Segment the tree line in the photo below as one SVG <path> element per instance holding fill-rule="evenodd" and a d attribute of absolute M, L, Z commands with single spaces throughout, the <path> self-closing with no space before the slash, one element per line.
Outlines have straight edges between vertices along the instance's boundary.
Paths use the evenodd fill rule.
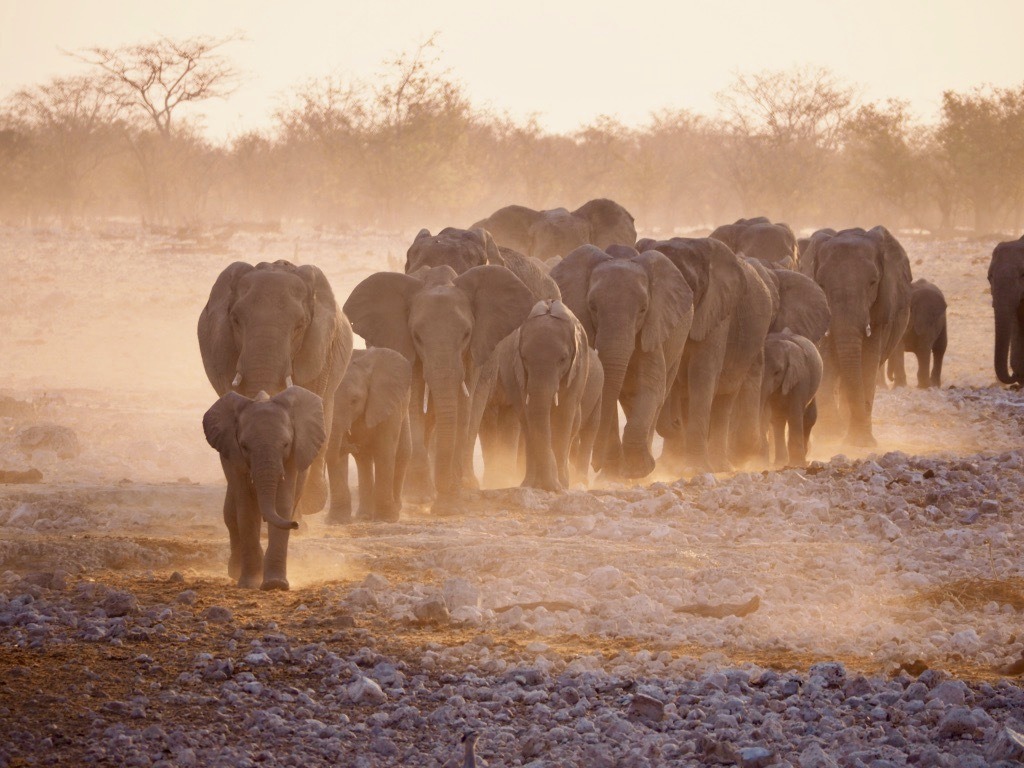
<path fill-rule="evenodd" d="M 235 39 L 202 37 L 185 40 L 162 39 L 116 49 L 95 48 L 70 54 L 87 65 L 87 74 L 62 77 L 9 94 L 0 104 L 0 221 L 19 223 L 59 219 L 66 224 L 113 216 L 137 217 L 148 226 L 198 228 L 221 223 L 301 221 L 337 229 L 465 225 L 511 202 L 538 208 L 577 205 L 593 197 L 612 197 L 634 213 L 643 231 L 671 233 L 761 214 L 801 227 L 885 224 L 931 232 L 1014 232 L 1024 227 L 1024 86 L 943 92 L 940 114 L 934 124 L 917 121 L 904 101 L 862 102 L 854 89 L 826 69 L 813 67 L 741 75 L 718 96 L 719 112 L 708 116 L 687 110 L 661 110 L 635 128 L 604 116 L 570 133 L 556 133 L 475 107 L 456 78 L 440 66 L 434 39 L 386 63 L 386 75 L 372 83 L 325 76 L 298 86 L 275 113 L 271 129 L 247 132 L 223 143 L 210 142 L 186 108 L 232 93 L 240 75 L 224 51 Z"/>

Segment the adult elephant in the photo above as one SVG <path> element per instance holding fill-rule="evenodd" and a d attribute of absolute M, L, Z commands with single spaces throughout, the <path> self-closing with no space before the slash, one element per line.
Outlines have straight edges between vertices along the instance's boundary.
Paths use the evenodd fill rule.
<path fill-rule="evenodd" d="M 610 246 L 608 252 L 587 244 L 571 252 L 550 272 L 561 290 L 563 303 L 578 317 L 592 346 L 596 348 L 604 373 L 600 425 L 593 458 L 594 469 L 635 479 L 653 472 L 655 463 L 651 450 L 655 427 L 670 384 L 674 380 L 693 317 L 693 291 L 669 259 L 653 250 L 641 253 L 628 246 Z M 627 419 L 620 442 L 617 406 L 621 403 Z"/>
<path fill-rule="evenodd" d="M 829 331 L 821 346 L 824 369 L 820 398 L 823 421 L 838 422 L 835 392 L 838 383 L 849 409 L 850 417 L 846 440 L 856 446 L 875 446 L 876 442 L 872 432 L 872 412 L 877 372 L 881 362 L 887 359 L 905 331 L 910 315 L 911 270 L 906 251 L 885 227 L 877 226 L 868 231 L 857 227 L 836 232 L 820 231 L 813 234 L 800 268 L 820 285 L 828 298 L 831 315 Z"/>
<path fill-rule="evenodd" d="M 469 386 L 476 372 L 500 342 L 526 319 L 535 302 L 531 291 L 505 267 L 486 265 L 475 267 L 458 276 L 448 265 L 426 270 L 416 275 L 382 272 L 371 275 L 356 286 L 343 307 L 356 332 L 371 346 L 384 346 L 398 351 L 413 363 L 413 383 L 410 413 L 413 445 L 408 481 L 437 494 L 436 510 L 441 511 L 454 500 L 462 483 L 463 442 L 466 438 L 469 413 Z M 437 438 L 431 484 L 427 445 L 432 426 Z M 430 409 L 431 423 L 424 418 L 424 411 Z"/>
<path fill-rule="evenodd" d="M 636 240 L 636 231 L 633 216 L 623 207 L 614 201 L 604 198 L 591 200 L 573 211 L 562 208 L 538 211 L 519 205 L 506 206 L 472 226 L 486 229 L 500 246 L 505 246 L 543 261 L 555 256 L 564 256 L 579 246 L 590 244 L 603 249 L 615 244 L 632 245 Z"/>
<path fill-rule="evenodd" d="M 218 395 L 233 391 L 253 399 L 261 390 L 273 396 L 292 385 L 300 386 L 319 396 L 324 404 L 324 427 L 329 440 L 333 415 L 333 399 L 351 357 L 353 344 L 352 327 L 336 303 L 333 291 L 320 268 L 310 265 L 298 266 L 284 260 L 254 265 L 236 261 L 220 272 L 198 321 L 198 340 L 206 374 Z M 300 503 L 301 514 L 317 513 L 327 501 L 328 491 L 325 473 L 325 447 L 319 449 L 310 469 Z"/>
<path fill-rule="evenodd" d="M 457 274 L 461 274 L 471 268 L 488 264 L 501 264 L 501 258 L 498 247 L 490 234 L 482 228 L 475 227 L 469 230 L 447 227 L 434 236 L 426 229 L 421 229 L 408 249 L 404 272 L 409 275 L 423 268 L 432 268 L 446 265 L 451 267 Z"/>
<path fill-rule="evenodd" d="M 719 226 L 709 236 L 727 244 L 733 252 L 757 259 L 768 264 L 775 264 L 792 268 L 797 264 L 797 240 L 791 228 L 786 223 L 773 223 L 767 218 L 762 216 L 749 219 L 740 219 L 732 224 Z"/>
<path fill-rule="evenodd" d="M 659 420 L 658 431 L 665 439 L 665 458 L 678 464 L 680 469 L 723 470 L 731 468 L 730 434 L 737 431 L 731 425 L 734 407 L 742 392 L 753 401 L 741 410 L 752 415 L 743 431 L 751 433 L 750 442 L 754 441 L 759 428 L 755 418 L 763 360 L 763 344 L 777 306 L 771 290 L 756 268 L 737 256 L 721 240 L 710 238 L 674 238 L 662 241 L 641 240 L 636 247 L 661 252 L 670 260 L 691 288 L 694 299 L 694 317 L 680 367 L 668 402 Z"/>
<path fill-rule="evenodd" d="M 988 271 L 988 279 L 991 289 L 995 326 L 994 367 L 999 381 L 1004 384 L 1024 384 L 1024 237 L 1017 240 L 999 243 L 993 251 Z"/>

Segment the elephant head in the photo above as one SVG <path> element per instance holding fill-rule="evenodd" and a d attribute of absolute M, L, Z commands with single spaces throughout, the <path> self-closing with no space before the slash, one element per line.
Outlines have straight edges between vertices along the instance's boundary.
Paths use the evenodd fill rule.
<path fill-rule="evenodd" d="M 292 386 L 272 397 L 261 391 L 254 400 L 230 391 L 223 396 L 204 414 L 203 427 L 207 442 L 220 453 L 223 467 L 236 496 L 251 484 L 261 516 L 269 524 L 282 529 L 293 529 L 299 526 L 292 518 L 295 507 L 299 476 L 309 468 L 325 440 L 323 405 L 320 397 L 300 387 Z"/>
<path fill-rule="evenodd" d="M 881 361 L 886 359 L 904 332 L 909 316 L 911 272 L 908 258 L 902 246 L 884 227 L 878 226 L 871 230 L 849 229 L 833 234 L 816 232 L 805 252 L 803 269 L 810 272 L 827 296 L 831 314 L 829 332 L 841 385 L 850 409 L 851 420 L 848 438 L 855 445 L 874 445 L 870 417 L 874 395 L 875 375 Z"/>
<path fill-rule="evenodd" d="M 627 422 L 623 438 L 621 463 L 619 455 L 617 407 L 631 361 L 636 353 L 658 354 L 671 334 L 692 317 L 694 293 L 669 259 L 655 251 L 640 253 L 629 247 L 610 248 L 615 255 L 588 244 L 575 250 L 552 269 L 551 275 L 559 285 L 564 302 L 580 321 L 592 346 L 596 347 L 604 372 L 601 424 L 594 464 L 596 469 L 606 468 L 613 472 L 622 471 L 629 476 L 644 476 L 653 470 L 653 459 L 649 454 L 648 439 L 653 424 Z M 660 401 L 655 405 L 644 403 L 654 420 L 661 405 Z"/>
<path fill-rule="evenodd" d="M 336 410 L 334 426 L 344 435 L 350 431 L 355 423 L 361 420 L 366 429 L 373 430 L 398 408 L 407 407 L 412 377 L 412 367 L 410 362 L 398 352 L 385 348 L 373 348 L 366 350 L 355 350 L 335 397 Z"/>
<path fill-rule="evenodd" d="M 573 212 L 574 216 L 586 220 L 590 227 L 590 238 L 588 242 L 604 250 L 614 244 L 631 246 L 636 242 L 637 236 L 634 217 L 621 205 L 609 199 L 600 198 L 589 201 Z"/>
<path fill-rule="evenodd" d="M 991 290 L 995 324 L 994 366 L 999 381 L 1004 384 L 1018 384 L 1024 382 L 1024 337 L 1021 318 L 1024 314 L 1024 236 L 1019 240 L 999 243 L 993 251 L 988 271 L 988 279 Z M 1008 354 L 1011 360 L 1008 368 Z"/>
<path fill-rule="evenodd" d="M 523 254 L 528 254 L 530 249 L 529 230 L 537 221 L 541 212 L 521 205 L 510 205 L 500 209 L 488 217 L 473 224 L 470 229 L 483 229 L 490 233 L 499 247 L 506 247 Z"/>
<path fill-rule="evenodd" d="M 822 288 L 811 278 L 799 272 L 780 267 L 769 270 L 772 278 L 776 284 L 779 295 L 779 310 L 769 332 L 780 332 L 787 329 L 810 340 L 817 344 L 828 330 L 831 316 L 827 298 Z"/>
<path fill-rule="evenodd" d="M 779 264 L 786 267 L 796 266 L 797 256 L 797 242 L 792 230 L 786 223 L 772 223 L 767 217 L 757 217 L 750 219 L 740 219 L 732 224 L 720 226 L 713 231 L 710 236 L 727 244 L 734 253 L 740 253 L 766 263 Z"/>
<path fill-rule="evenodd" d="M 461 439 L 458 433 L 459 416 L 473 368 L 482 365 L 500 341 L 521 324 L 534 304 L 533 294 L 517 277 L 504 267 L 485 265 L 470 269 L 459 276 L 448 266 L 431 269 L 419 276 L 380 272 L 365 278 L 352 292 L 344 307 L 356 331 L 370 345 L 392 348 L 414 363 L 416 374 L 425 382 L 424 405 L 429 398 L 435 413 L 437 442 L 434 475 L 439 494 L 454 494 L 459 478 L 455 476 L 457 451 Z"/>
<path fill-rule="evenodd" d="M 326 364 L 338 330 L 339 314 L 332 290 L 322 271 L 313 265 L 296 266 L 286 261 L 253 265 L 241 262 L 232 263 L 219 275 L 199 319 L 198 334 L 203 362 L 209 379 L 219 395 L 232 390 L 252 398 L 260 391 L 276 393 L 295 383 L 313 388 Z"/>
<path fill-rule="evenodd" d="M 428 229 L 421 229 L 407 252 L 405 274 L 411 274 L 423 268 L 432 268 L 446 265 L 451 267 L 457 274 L 461 274 L 474 267 L 489 264 L 501 265 L 502 261 L 497 245 L 492 237 L 486 230 L 479 228 L 468 230 L 447 227 L 436 235 L 431 235 Z"/>
<path fill-rule="evenodd" d="M 542 261 L 552 257 L 565 255 L 580 246 L 589 243 L 592 237 L 590 221 L 578 216 L 564 208 L 558 208 L 539 212 L 537 219 L 529 229 L 529 255 Z"/>

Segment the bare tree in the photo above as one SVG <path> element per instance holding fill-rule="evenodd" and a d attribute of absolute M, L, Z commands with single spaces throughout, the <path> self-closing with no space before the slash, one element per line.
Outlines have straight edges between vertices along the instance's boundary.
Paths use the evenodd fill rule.
<path fill-rule="evenodd" d="M 830 162 L 840 141 L 842 128 L 854 106 L 854 92 L 826 68 L 803 67 L 785 71 L 770 71 L 752 75 L 740 75 L 730 87 L 718 95 L 725 130 L 731 138 L 721 160 L 724 170 L 750 214 L 773 212 L 792 220 L 808 213 L 809 205 L 817 196 L 822 183 L 822 174 Z"/>
<path fill-rule="evenodd" d="M 202 36 L 178 41 L 163 36 L 156 41 L 117 48 L 92 48 L 80 53 L 68 54 L 103 71 L 108 88 L 149 119 L 157 133 L 166 139 L 171 137 L 175 112 L 181 106 L 230 95 L 237 88 L 238 72 L 219 51 L 224 45 L 239 40 L 237 36 L 218 38 Z"/>

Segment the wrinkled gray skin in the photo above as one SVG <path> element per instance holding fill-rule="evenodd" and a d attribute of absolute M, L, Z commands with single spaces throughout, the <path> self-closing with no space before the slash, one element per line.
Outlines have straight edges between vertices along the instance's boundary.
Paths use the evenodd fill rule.
<path fill-rule="evenodd" d="M 994 248 L 988 271 L 988 280 L 991 288 L 995 327 L 994 366 L 999 381 L 1004 384 L 1024 384 L 1024 237 L 1017 240 L 1000 243 Z"/>
<path fill-rule="evenodd" d="M 946 303 L 942 290 L 925 279 L 918 279 L 911 284 L 910 318 L 905 332 L 888 359 L 888 378 L 897 387 L 907 386 L 907 381 L 904 360 L 906 351 L 916 355 L 918 365 L 918 388 L 940 387 L 942 364 L 947 345 Z"/>
<path fill-rule="evenodd" d="M 296 266 L 284 260 L 255 266 L 237 261 L 223 270 L 215 282 L 198 322 L 198 337 L 204 368 L 218 395 L 233 391 L 250 398 L 262 390 L 272 395 L 284 390 L 289 384 L 304 387 L 330 404 L 348 364 L 353 342 L 351 325 L 337 305 L 328 281 L 320 269 L 311 265 Z M 324 451 L 319 452 L 308 475 L 309 486 L 302 495 L 301 515 L 320 511 L 328 499 Z M 325 430 L 330 434 L 333 411 L 329 406 L 324 416 Z"/>
<path fill-rule="evenodd" d="M 882 226 L 869 230 L 849 229 L 838 232 L 818 231 L 812 237 L 801 263 L 801 271 L 814 279 L 825 291 L 832 315 L 828 334 L 821 343 L 824 372 L 818 403 L 822 426 L 836 426 L 839 421 L 835 392 L 840 387 L 850 413 L 850 421 L 845 439 L 854 446 L 876 446 L 872 431 L 872 409 L 879 365 L 890 355 L 906 329 L 910 313 L 911 269 L 906 253 L 897 240 Z"/>
<path fill-rule="evenodd" d="M 355 456 L 359 477 L 359 500 L 358 515 L 361 519 L 392 522 L 398 521 L 402 506 L 402 491 L 411 449 L 409 418 L 412 364 L 395 350 L 379 347 L 354 351 L 348 369 L 336 393 L 334 405 L 334 429 L 328 451 L 330 456 L 339 456 L 338 468 L 344 467 L 344 476 L 331 475 L 332 497 L 327 522 L 334 524 L 350 522 L 352 518 L 351 497 L 348 486 L 348 454 Z"/>
<path fill-rule="evenodd" d="M 447 227 L 434 236 L 426 229 L 421 229 L 408 249 L 404 273 L 412 274 L 424 268 L 432 268 L 442 266 L 450 266 L 458 275 L 474 267 L 486 264 L 502 264 L 501 256 L 494 239 L 484 229 L 475 227 L 470 230 Z"/>
<path fill-rule="evenodd" d="M 641 240 L 637 247 L 656 250 L 666 255 L 691 287 L 694 297 L 694 317 L 679 370 L 658 423 L 658 431 L 665 439 L 664 459 L 675 471 L 721 471 L 731 468 L 730 437 L 742 432 L 744 448 L 757 444 L 760 380 L 763 364 L 763 342 L 778 306 L 769 286 L 752 265 L 737 256 L 722 242 L 713 238 L 674 238 L 665 241 Z M 748 414 L 741 430 L 732 428 L 733 414 L 738 398 L 741 402 L 740 412 Z"/>
<path fill-rule="evenodd" d="M 219 453 L 227 484 L 224 506 L 224 518 L 230 541 L 229 575 L 242 587 L 269 590 L 287 590 L 287 548 L 290 529 L 296 528 L 295 513 L 309 467 L 326 441 L 323 404 L 320 397 L 300 387 L 293 386 L 272 397 L 261 391 L 254 400 L 232 392 L 223 395 L 204 415 L 203 426 L 206 439 Z M 264 557 L 260 542 L 261 523 L 264 519 L 268 524 L 268 548 Z"/>
<path fill-rule="evenodd" d="M 631 245 L 637 240 L 633 216 L 619 204 L 607 199 L 593 199 L 574 211 L 562 208 L 540 211 L 517 205 L 507 206 L 473 225 L 488 230 L 498 244 L 544 261 L 556 256 L 564 256 L 579 246 L 590 244 L 603 249 L 615 244 Z"/>
<path fill-rule="evenodd" d="M 817 417 L 815 398 L 822 376 L 822 360 L 814 343 L 805 337 L 786 330 L 780 333 L 769 333 L 765 341 L 765 362 L 761 388 L 761 401 L 764 424 L 763 429 L 774 436 L 774 462 L 776 466 L 801 466 L 805 465 L 809 436 Z M 786 437 L 788 428 L 788 444 Z"/>
<path fill-rule="evenodd" d="M 799 272 L 784 268 L 773 268 L 766 271 L 779 295 L 779 308 L 768 332 L 776 333 L 788 329 L 818 344 L 827 332 L 831 319 L 831 312 L 828 305 L 828 300 L 822 288 L 811 278 Z"/>
<path fill-rule="evenodd" d="M 718 227 L 709 236 L 727 244 L 733 252 L 753 258 L 770 265 L 794 268 L 797 263 L 797 241 L 791 228 L 786 223 L 773 223 L 765 217 L 747 219 L 739 219 L 735 223 Z"/>
<path fill-rule="evenodd" d="M 572 444 L 579 436 L 583 418 L 583 401 L 590 365 L 590 357 L 586 334 L 578 319 L 559 301 L 539 301 L 522 325 L 502 341 L 498 349 L 498 380 L 492 397 L 498 411 L 497 423 L 507 423 L 510 419 L 500 412 L 505 405 L 519 420 L 525 438 L 525 476 L 521 485 L 551 491 L 565 490 L 570 484 L 569 463 Z M 504 438 L 507 448 L 505 460 L 511 463 L 518 443 L 511 434 L 497 434 L 495 440 Z"/>
<path fill-rule="evenodd" d="M 470 414 L 470 385 L 499 342 L 523 322 L 535 302 L 527 287 L 505 267 L 487 265 L 475 267 L 458 276 L 448 265 L 429 269 L 419 276 L 382 272 L 370 276 L 357 285 L 344 306 L 356 332 L 370 345 L 395 349 L 414 365 L 410 416 L 413 450 L 407 481 L 421 497 L 437 494 L 436 511 L 446 511 L 456 498 L 462 483 L 462 461 Z M 432 474 L 426 450 L 432 433 L 437 440 Z"/>
<path fill-rule="evenodd" d="M 608 253 L 594 246 L 583 246 L 570 253 L 550 272 L 562 291 L 563 302 L 578 318 L 600 358 L 604 375 L 600 427 L 593 454 L 593 468 L 608 475 L 641 478 L 654 471 L 655 461 L 651 451 L 655 428 L 669 388 L 675 378 L 693 318 L 693 291 L 669 259 L 653 250 L 641 254 L 629 246 L 610 246 Z M 627 420 L 620 439 L 617 406 L 621 404 Z"/>

